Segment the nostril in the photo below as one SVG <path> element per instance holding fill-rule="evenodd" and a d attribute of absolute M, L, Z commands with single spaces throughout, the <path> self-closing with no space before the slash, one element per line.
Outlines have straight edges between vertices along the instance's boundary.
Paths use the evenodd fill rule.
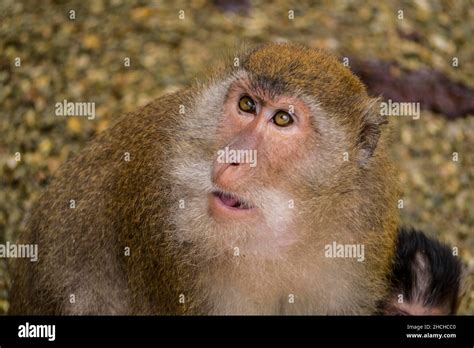
<path fill-rule="evenodd" d="M 232 166 L 238 166 L 239 164 L 240 163 L 233 162 L 229 164 Z"/>

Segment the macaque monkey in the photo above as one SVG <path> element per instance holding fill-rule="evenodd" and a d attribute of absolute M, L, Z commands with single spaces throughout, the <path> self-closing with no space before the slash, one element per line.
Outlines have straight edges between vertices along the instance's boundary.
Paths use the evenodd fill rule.
<path fill-rule="evenodd" d="M 453 255 L 453 251 L 448 246 L 428 237 L 420 231 L 412 229 L 402 228 L 398 235 L 397 249 L 391 280 L 392 287 L 391 294 L 381 307 L 381 314 L 392 315 L 452 315 L 456 313 L 465 289 L 464 267 L 459 258 Z"/>
<path fill-rule="evenodd" d="M 63 165 L 33 211 L 26 233 L 22 234 L 19 243 L 33 243 L 39 246 L 38 262 L 18 260 L 12 284 L 10 314 L 374 314 L 380 301 L 390 294 L 390 277 L 399 223 L 397 203 L 399 193 L 395 170 L 387 154 L 388 138 L 387 118 L 380 115 L 377 100 L 369 97 L 363 84 L 335 58 L 322 51 L 291 44 L 269 44 L 245 52 L 216 68 L 211 78 L 203 83 L 160 98 L 137 111 L 122 118 L 110 129 L 102 133 L 74 158 Z"/>

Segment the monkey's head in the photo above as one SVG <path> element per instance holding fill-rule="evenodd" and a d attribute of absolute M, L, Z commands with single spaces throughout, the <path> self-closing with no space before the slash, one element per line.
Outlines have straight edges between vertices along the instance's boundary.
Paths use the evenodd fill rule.
<path fill-rule="evenodd" d="M 383 314 L 392 315 L 450 315 L 455 314 L 466 291 L 466 268 L 459 257 L 454 256 L 451 248 L 435 239 L 426 236 L 423 232 L 408 228 L 400 228 L 397 241 L 397 252 L 395 256 L 393 271 L 391 277 L 391 295 L 381 303 L 380 309 Z"/>
<path fill-rule="evenodd" d="M 176 217 L 184 239 L 196 240 L 200 238 L 218 240 L 228 246 L 239 246 L 258 253 L 285 249 L 298 242 L 304 243 L 318 233 L 317 226 L 328 226 L 323 220 L 336 209 L 340 209 L 339 223 L 344 225 L 357 208 L 362 216 L 367 206 L 360 208 L 360 191 L 367 189 L 365 193 L 372 200 L 386 201 L 377 209 L 383 212 L 387 199 L 381 199 L 386 189 L 378 186 L 379 165 L 384 165 L 385 155 L 379 139 L 385 121 L 374 108 L 376 100 L 369 98 L 362 83 L 334 57 L 322 51 L 289 44 L 269 44 L 244 53 L 230 63 L 228 68 L 213 79 L 195 95 L 192 111 L 183 116 L 181 129 L 187 129 L 180 143 L 182 153 L 176 157 L 174 171 L 186 193 L 182 198 L 193 213 L 183 213 Z M 208 231 L 205 236 L 199 235 L 200 225 L 203 231 Z M 332 234 L 344 233 L 341 227 Z M 350 239 L 358 237 L 356 230 Z M 373 228 L 369 225 L 356 227 Z"/>

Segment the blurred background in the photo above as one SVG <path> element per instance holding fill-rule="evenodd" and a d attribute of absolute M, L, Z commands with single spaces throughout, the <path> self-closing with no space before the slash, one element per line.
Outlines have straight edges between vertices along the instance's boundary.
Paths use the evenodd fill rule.
<path fill-rule="evenodd" d="M 56 170 L 67 158 L 81 149 L 88 140 L 105 129 L 120 115 L 145 104 L 160 95 L 180 88 L 200 77 L 216 61 L 244 43 L 250 45 L 276 41 L 290 41 L 329 50 L 342 59 L 347 58 L 351 68 L 368 86 L 371 94 L 400 101 L 419 101 L 423 107 L 418 121 L 410 117 L 391 117 L 394 130 L 392 152 L 400 170 L 399 174 L 404 192 L 403 222 L 417 227 L 458 248 L 468 267 L 469 277 L 467 295 L 461 305 L 460 314 L 474 314 L 473 276 L 474 272 L 474 141 L 474 2 L 466 0 L 438 1 L 289 1 L 182 0 L 149 2 L 141 1 L 33 1 L 1 0 L 0 5 L 0 243 L 13 240 L 24 227 L 28 213 Z M 93 121 L 83 117 L 56 117 L 54 105 L 63 101 L 96 102 L 96 117 Z M 8 309 L 8 264 L 0 258 L 0 314 Z M 126 58 L 130 58 L 130 67 L 123 66 Z M 459 161 L 453 161 L 453 152 L 458 153 Z M 21 161 L 14 160 L 17 152 L 21 154 Z"/>

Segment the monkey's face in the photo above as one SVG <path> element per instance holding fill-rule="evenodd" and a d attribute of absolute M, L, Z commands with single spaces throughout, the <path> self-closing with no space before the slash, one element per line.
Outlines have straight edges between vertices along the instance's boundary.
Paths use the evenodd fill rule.
<path fill-rule="evenodd" d="M 176 235 L 183 239 L 201 243 L 213 250 L 219 250 L 215 246 L 245 245 L 246 249 L 270 255 L 275 251 L 299 241 L 303 243 L 317 235 L 314 225 L 320 226 L 330 210 L 338 210 L 339 198 L 353 189 L 355 179 L 363 169 L 359 165 L 372 154 L 378 138 L 378 125 L 366 113 L 370 99 L 358 80 L 336 60 L 321 52 L 290 46 L 270 45 L 242 57 L 242 67 L 213 80 L 195 95 L 193 112 L 180 119 L 182 132 L 173 171 L 175 178 L 173 185 L 177 201 L 186 198 L 186 209 L 173 217 L 181 233 Z M 343 229 L 332 230 L 334 235 Z"/>
<path fill-rule="evenodd" d="M 269 202 L 263 202 L 251 192 L 258 192 L 263 187 L 285 192 L 291 192 L 293 186 L 297 183 L 294 179 L 296 170 L 293 165 L 303 162 L 305 155 L 304 149 L 314 143 L 315 134 L 311 124 L 311 111 L 304 101 L 296 97 L 275 95 L 266 91 L 254 88 L 248 78 L 239 78 L 230 85 L 223 106 L 223 113 L 219 126 L 218 143 L 224 145 L 219 150 L 212 169 L 212 179 L 215 189 L 209 196 L 210 211 L 216 219 L 246 219 L 258 215 L 258 210 Z"/>

